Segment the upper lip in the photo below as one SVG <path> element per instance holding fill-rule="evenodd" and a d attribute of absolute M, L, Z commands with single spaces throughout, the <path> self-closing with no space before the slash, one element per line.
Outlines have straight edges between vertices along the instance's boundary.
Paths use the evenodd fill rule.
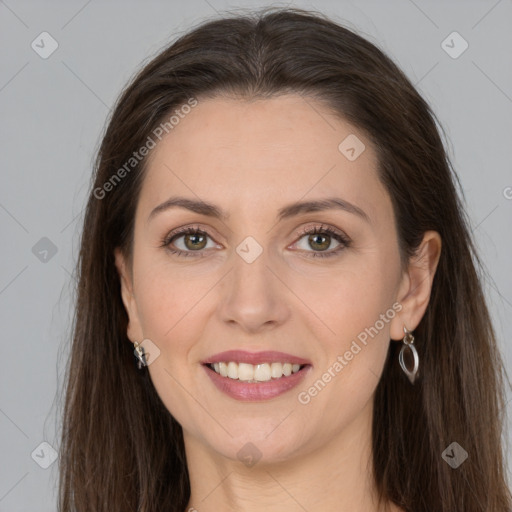
<path fill-rule="evenodd" d="M 230 350 L 215 354 L 202 361 L 202 364 L 207 364 L 221 362 L 228 362 L 230 361 L 246 363 L 255 365 L 265 363 L 279 362 L 305 365 L 306 364 L 311 364 L 311 362 L 307 360 L 287 353 L 276 351 L 263 351 L 254 353 L 241 350 Z"/>

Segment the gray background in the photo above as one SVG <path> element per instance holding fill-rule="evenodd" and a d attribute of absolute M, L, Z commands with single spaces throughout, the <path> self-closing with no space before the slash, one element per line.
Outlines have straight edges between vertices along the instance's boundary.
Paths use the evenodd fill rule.
<path fill-rule="evenodd" d="M 195 24 L 226 9 L 272 5 L 264 2 L 227 3 L 220 0 L 191 0 L 183 3 L 155 1 L 147 2 L 93 1 L 39 2 L 0 0 L 0 41 L 3 49 L 0 68 L 1 158 L 0 223 L 2 244 L 0 274 L 0 324 L 2 328 L 2 352 L 0 378 L 0 418 L 2 463 L 0 469 L 0 511 L 54 511 L 58 470 L 57 462 L 44 469 L 39 465 L 51 462 L 50 446 L 59 450 L 57 406 L 69 344 L 72 309 L 73 269 L 78 251 L 78 237 L 93 160 L 109 110 L 125 83 L 146 59 Z M 394 58 L 433 107 L 448 135 L 448 150 L 462 182 L 473 232 L 489 274 L 484 284 L 509 373 L 512 366 L 512 281 L 510 272 L 512 203 L 511 140 L 512 128 L 512 30 L 512 1 L 442 1 L 399 0 L 380 2 L 317 1 L 313 3 L 295 2 L 287 4 L 320 10 L 361 33 Z M 44 31 L 51 33 L 59 48 L 45 60 L 30 45 Z M 451 58 L 441 43 L 456 30 L 470 46 L 457 58 Z M 448 40 L 452 54 L 462 48 L 460 39 Z M 506 441 L 510 438 L 511 426 L 508 422 Z M 51 46 L 46 38 L 45 51 Z"/>

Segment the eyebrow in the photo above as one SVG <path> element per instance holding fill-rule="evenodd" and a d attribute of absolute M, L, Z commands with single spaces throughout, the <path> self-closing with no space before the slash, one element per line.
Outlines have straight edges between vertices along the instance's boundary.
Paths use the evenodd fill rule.
<path fill-rule="evenodd" d="M 307 213 L 332 209 L 342 210 L 358 216 L 368 223 L 371 222 L 369 216 L 359 207 L 347 201 L 340 198 L 333 197 L 319 200 L 296 202 L 285 206 L 278 210 L 277 220 L 280 221 L 303 213 Z M 147 222 L 154 218 L 158 214 L 174 207 L 184 208 L 199 214 L 216 218 L 222 220 L 228 220 L 229 214 L 214 204 L 200 200 L 195 200 L 180 196 L 176 196 L 168 199 L 153 209 L 148 217 Z"/>

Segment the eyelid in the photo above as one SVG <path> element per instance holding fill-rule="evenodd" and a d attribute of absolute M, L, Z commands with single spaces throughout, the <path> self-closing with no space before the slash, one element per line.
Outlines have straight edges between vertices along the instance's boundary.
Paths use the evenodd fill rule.
<path fill-rule="evenodd" d="M 315 222 L 308 223 L 308 224 L 297 229 L 295 232 L 295 236 L 301 237 L 308 234 L 315 232 L 321 233 L 326 232 L 330 234 L 339 236 L 339 237 L 344 239 L 347 243 L 351 241 L 349 237 L 343 231 L 328 224 Z"/>
<path fill-rule="evenodd" d="M 206 235 L 218 244 L 216 240 L 210 233 L 209 228 L 205 228 L 197 224 L 195 225 L 189 225 L 174 229 L 169 232 L 162 240 L 162 246 L 168 245 L 173 238 L 192 233 L 192 234 L 197 233 Z"/>
<path fill-rule="evenodd" d="M 295 231 L 296 240 L 292 244 L 287 246 L 287 248 L 296 244 L 306 235 L 317 234 L 325 234 L 338 241 L 339 245 L 336 249 L 324 251 L 299 251 L 310 255 L 305 257 L 327 257 L 338 254 L 341 251 L 351 245 L 352 241 L 345 233 L 337 228 L 321 223 L 317 223 L 312 225 L 310 224 Z M 209 228 L 205 228 L 196 224 L 174 229 L 164 237 L 160 246 L 166 248 L 173 253 L 179 255 L 202 257 L 212 250 L 185 251 L 178 249 L 173 249 L 169 247 L 173 240 L 187 234 L 200 234 L 205 235 L 215 243 L 221 246 L 209 232 Z"/>
<path fill-rule="evenodd" d="M 310 225 L 300 228 L 296 233 L 297 239 L 292 245 L 299 243 L 302 238 L 307 235 L 318 234 L 325 234 L 330 237 L 335 239 L 339 244 L 337 248 L 324 251 L 298 251 L 304 253 L 306 258 L 326 258 L 338 255 L 343 251 L 352 245 L 352 240 L 346 233 L 335 227 L 321 223 L 312 226 Z"/>

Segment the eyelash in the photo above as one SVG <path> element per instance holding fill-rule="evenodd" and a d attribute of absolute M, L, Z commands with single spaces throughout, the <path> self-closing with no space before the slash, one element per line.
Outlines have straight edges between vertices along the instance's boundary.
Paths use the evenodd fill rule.
<path fill-rule="evenodd" d="M 328 252 L 320 251 L 306 251 L 312 253 L 306 257 L 319 257 L 323 258 L 335 256 L 351 245 L 351 240 L 345 235 L 328 226 L 321 225 L 320 227 L 316 226 L 313 228 L 306 228 L 299 233 L 299 240 L 305 236 L 317 234 L 327 235 L 340 243 L 339 247 Z M 188 234 L 199 235 L 205 235 L 209 237 L 208 233 L 198 227 L 187 227 L 175 231 L 166 236 L 162 241 L 161 247 L 166 247 L 168 251 L 181 257 L 205 257 L 205 251 L 184 251 L 177 249 L 173 249 L 170 245 L 173 241 L 181 236 Z"/>

